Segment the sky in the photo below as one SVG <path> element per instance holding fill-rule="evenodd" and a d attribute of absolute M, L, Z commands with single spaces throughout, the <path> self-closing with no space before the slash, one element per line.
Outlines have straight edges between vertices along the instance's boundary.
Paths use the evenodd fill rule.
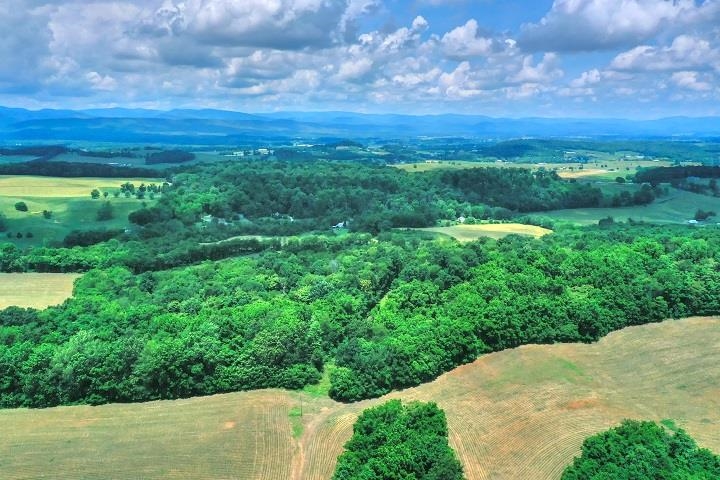
<path fill-rule="evenodd" d="M 297 111 L 341 111 L 417 114 L 455 113 L 511 117 L 604 117 L 643 118 L 720 115 L 720 0 L 144 0 L 0 0 L 0 105 L 29 108 L 214 108 L 250 112 Z"/>

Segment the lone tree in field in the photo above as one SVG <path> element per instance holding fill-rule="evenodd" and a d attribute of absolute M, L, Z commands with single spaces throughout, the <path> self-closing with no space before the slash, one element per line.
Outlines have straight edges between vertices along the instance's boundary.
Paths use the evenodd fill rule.
<path fill-rule="evenodd" d="M 100 191 L 97 189 L 93 189 L 90 194 L 92 199 L 98 199 L 100 196 Z"/>
<path fill-rule="evenodd" d="M 14 206 L 17 211 L 26 212 L 28 211 L 28 207 L 26 203 L 22 201 L 18 201 L 20 202 L 16 202 Z"/>
<path fill-rule="evenodd" d="M 564 472 L 560 480 L 642 480 L 669 479 L 707 480 L 720 478 L 720 457 L 705 449 L 698 448 L 693 439 L 680 429 L 673 434 L 655 423 L 626 420 L 619 426 L 584 440 L 581 454 Z"/>
<path fill-rule="evenodd" d="M 448 443 L 448 430 L 444 412 L 434 403 L 423 403 L 415 402 L 403 405 L 400 400 L 392 400 L 384 404 L 364 411 L 358 419 L 353 428 L 354 434 L 345 446 L 346 451 L 339 457 L 333 480 L 366 480 L 399 479 L 436 480 L 463 480 L 462 467 Z"/>
<path fill-rule="evenodd" d="M 100 207 L 97 212 L 96 217 L 98 221 L 105 221 L 110 220 L 114 217 L 113 208 L 109 201 L 105 201 Z"/>

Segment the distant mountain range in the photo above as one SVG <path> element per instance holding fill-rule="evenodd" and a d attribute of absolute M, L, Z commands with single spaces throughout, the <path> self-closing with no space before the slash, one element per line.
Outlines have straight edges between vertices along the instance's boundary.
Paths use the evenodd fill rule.
<path fill-rule="evenodd" d="M 183 109 L 165 111 L 141 109 L 33 110 L 0 107 L 0 143 L 60 142 L 94 142 L 155 143 L 185 145 L 230 145 L 261 141 L 278 141 L 325 139 L 414 139 L 426 137 L 460 137 L 480 139 L 503 139 L 524 137 L 657 138 L 699 139 L 720 138 L 720 117 L 675 117 L 651 120 L 556 118 L 497 118 L 482 116 L 445 114 L 420 116 L 387 114 L 364 114 L 345 112 L 284 112 L 257 114 L 208 109 L 195 110 Z"/>

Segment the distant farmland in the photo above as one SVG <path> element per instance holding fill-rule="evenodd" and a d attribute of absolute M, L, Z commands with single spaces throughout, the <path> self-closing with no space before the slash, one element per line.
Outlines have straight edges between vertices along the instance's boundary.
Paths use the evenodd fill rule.
<path fill-rule="evenodd" d="M 629 418 L 656 420 L 673 419 L 703 446 L 720 453 L 720 318 L 696 318 L 628 328 L 611 334 L 596 344 L 533 345 L 486 355 L 429 383 L 378 399 L 347 405 L 306 393 L 267 390 L 143 404 L 0 411 L 0 465 L 5 479 L 36 478 L 49 475 L 56 479 L 159 478 L 302 480 L 329 479 L 342 446 L 352 433 L 352 425 L 359 412 L 388 398 L 437 402 L 447 413 L 451 442 L 463 464 L 468 479 L 555 479 L 578 452 L 583 439 Z"/>
<path fill-rule="evenodd" d="M 669 187 L 670 193 L 666 196 L 659 197 L 652 203 L 645 206 L 640 206 L 609 208 L 590 208 L 558 210 L 547 212 L 537 212 L 541 216 L 583 225 L 596 223 L 601 219 L 609 216 L 618 221 L 626 221 L 629 217 L 636 221 L 643 221 L 662 224 L 674 224 L 685 223 L 694 218 L 695 212 L 699 209 L 714 211 L 720 214 L 720 198 L 690 192 Z M 714 224 L 720 220 L 715 217 L 711 217 L 708 223 Z"/>
<path fill-rule="evenodd" d="M 0 273 L 0 310 L 10 306 L 29 307 L 40 309 L 60 304 L 72 295 L 74 281 L 82 275 L 76 274 L 48 273 Z"/>
<path fill-rule="evenodd" d="M 412 230 L 436 233 L 450 236 L 461 242 L 470 242 L 482 237 L 487 237 L 497 239 L 513 234 L 532 236 L 537 238 L 553 232 L 551 230 L 536 226 L 514 223 L 505 223 L 501 224 L 465 224 L 446 227 L 435 227 L 417 228 Z"/>

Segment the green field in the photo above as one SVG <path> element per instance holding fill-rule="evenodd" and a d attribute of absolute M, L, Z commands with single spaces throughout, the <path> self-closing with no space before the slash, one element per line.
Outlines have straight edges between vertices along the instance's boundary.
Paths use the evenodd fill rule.
<path fill-rule="evenodd" d="M 74 178 L 66 178 L 23 176 L 0 176 L 0 211 L 6 218 L 6 232 L 0 233 L 0 241 L 10 241 L 19 245 L 41 244 L 62 240 L 71 230 L 110 229 L 128 227 L 127 214 L 142 207 L 142 201 L 132 198 L 114 197 L 113 192 L 118 191 L 121 184 L 129 181 L 137 186 L 141 184 L 160 183 L 159 179 Z M 113 208 L 114 219 L 103 221 L 97 221 L 97 211 L 105 200 L 109 201 Z M 92 199 L 89 192 L 96 188 L 101 191 L 111 193 L 106 199 Z M 28 208 L 27 212 L 16 211 L 15 204 L 20 201 L 25 202 Z M 52 212 L 51 217 L 46 219 L 43 215 L 44 210 Z M 154 201 L 147 199 L 143 202 L 150 204 Z M 23 238 L 17 239 L 17 233 L 21 233 Z M 27 232 L 32 233 L 32 238 L 27 238 Z"/>
<path fill-rule="evenodd" d="M 699 209 L 714 211 L 720 214 L 720 198 L 703 195 L 676 189 L 670 188 L 670 192 L 667 196 L 659 197 L 651 204 L 643 206 L 608 208 L 568 209 L 539 213 L 545 217 L 581 225 L 593 224 L 604 218 L 612 217 L 617 221 L 626 221 L 629 217 L 636 221 L 643 221 L 651 223 L 668 224 L 685 224 L 694 217 L 695 212 Z M 712 216 L 707 223 L 713 225 L 720 220 Z"/>
<path fill-rule="evenodd" d="M 72 295 L 74 281 L 82 275 L 76 274 L 50 273 L 0 273 L 0 310 L 12 306 L 41 309 L 46 307 L 60 304 Z"/>
<path fill-rule="evenodd" d="M 393 398 L 437 402 L 447 415 L 450 443 L 462 462 L 467 480 L 504 479 L 556 479 L 577 454 L 584 439 L 629 418 L 656 420 L 671 419 L 695 438 L 700 446 L 720 451 L 719 395 L 720 375 L 720 324 L 717 318 L 694 318 L 627 328 L 610 334 L 595 344 L 530 345 L 482 356 L 471 364 L 461 366 L 430 383 L 371 400 L 346 405 L 315 394 L 272 389 L 136 404 L 0 410 L 0 470 L 5 480 L 38 478 L 71 479 L 191 479 L 329 480 L 359 412 Z"/>
<path fill-rule="evenodd" d="M 431 227 L 411 229 L 417 231 L 430 232 L 450 236 L 461 242 L 470 242 L 483 237 L 487 237 L 497 239 L 513 234 L 532 236 L 538 238 L 553 232 L 552 231 L 538 226 L 513 223 L 506 223 L 502 224 L 480 224 L 468 225 L 468 224 L 445 227 Z"/>

